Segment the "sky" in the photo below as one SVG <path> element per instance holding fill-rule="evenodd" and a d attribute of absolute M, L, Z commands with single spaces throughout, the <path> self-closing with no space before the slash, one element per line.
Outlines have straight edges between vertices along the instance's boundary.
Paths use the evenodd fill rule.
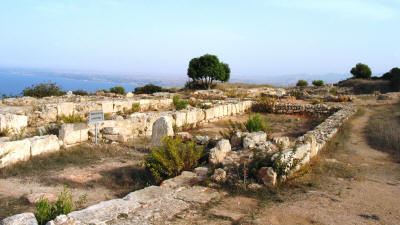
<path fill-rule="evenodd" d="M 0 7 L 0 67 L 40 68 L 66 70 L 136 73 L 151 73 L 166 77 L 173 75 L 186 75 L 189 60 L 207 53 L 216 55 L 231 66 L 232 78 L 247 77 L 258 77 L 291 74 L 313 74 L 348 73 L 352 66 L 359 62 L 367 63 L 375 73 L 385 72 L 394 67 L 400 67 L 400 0 L 248 0 L 244 1 L 228 0 L 163 0 L 157 1 L 110 0 L 2 0 Z"/>

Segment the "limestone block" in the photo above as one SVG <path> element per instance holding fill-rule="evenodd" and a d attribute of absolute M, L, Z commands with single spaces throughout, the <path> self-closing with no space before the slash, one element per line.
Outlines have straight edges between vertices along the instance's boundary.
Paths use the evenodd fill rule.
<path fill-rule="evenodd" d="M 11 216 L 6 218 L 1 221 L 0 222 L 1 225 L 38 225 L 38 223 L 33 213 L 21 213 L 23 214 L 19 214 Z"/>
<path fill-rule="evenodd" d="M 72 102 L 62 102 L 64 103 L 59 103 L 57 106 L 57 115 L 60 116 L 65 115 L 63 116 L 68 116 L 73 114 L 74 112 L 74 103 Z"/>
<path fill-rule="evenodd" d="M 101 106 L 103 113 L 113 113 L 114 111 L 114 106 L 112 101 L 103 101 L 102 103 L 101 101 Z"/>
<path fill-rule="evenodd" d="M 150 145 L 154 147 L 159 146 L 160 146 L 163 137 L 164 138 L 166 136 L 173 136 L 174 132 L 173 133 L 172 122 L 172 117 L 170 116 L 162 116 L 155 122 L 154 123 L 152 127 L 152 137 Z"/>
<path fill-rule="evenodd" d="M 53 135 L 48 135 L 44 136 L 38 136 L 26 139 L 30 141 L 31 148 L 30 152 L 32 157 L 33 156 L 38 155 L 44 153 L 59 151 L 60 149 L 60 145 L 57 136 Z"/>
<path fill-rule="evenodd" d="M 282 137 L 277 137 L 273 138 L 273 143 L 275 143 L 278 147 L 282 147 L 284 149 L 288 148 L 290 146 L 290 142 L 289 137 L 284 136 Z"/>
<path fill-rule="evenodd" d="M 212 165 L 216 165 L 223 162 L 227 154 L 227 153 L 231 151 L 231 146 L 228 140 L 224 139 L 218 141 L 215 147 L 210 150 L 209 161 Z"/>
<path fill-rule="evenodd" d="M 189 110 L 191 111 L 187 111 L 186 114 L 186 122 L 189 124 L 195 124 L 197 121 L 197 111 L 195 110 Z"/>
<path fill-rule="evenodd" d="M 176 111 L 175 113 L 174 111 L 173 117 L 175 120 L 175 125 L 179 127 L 182 127 L 186 122 L 186 112 L 180 111 Z"/>
<path fill-rule="evenodd" d="M 31 146 L 29 141 L 25 139 L 25 140 L 14 141 L 8 142 L 0 142 L 0 168 L 10 165 L 19 161 L 24 161 L 29 159 L 30 155 L 30 150 Z"/>
<path fill-rule="evenodd" d="M 205 112 L 205 118 L 206 120 L 210 120 L 214 118 L 215 118 L 215 109 L 213 106 L 212 108 L 206 109 Z"/>
<path fill-rule="evenodd" d="M 26 127 L 27 127 L 28 123 L 28 117 L 23 115 L 7 114 L 0 114 L 0 131 L 8 128 L 9 132 L 13 133 L 17 132 Z"/>
<path fill-rule="evenodd" d="M 63 124 L 60 129 L 59 134 L 59 138 L 65 145 L 69 145 L 78 143 L 83 142 L 88 140 L 88 134 L 89 128 L 87 124 L 85 123 L 72 123 L 68 124 Z"/>

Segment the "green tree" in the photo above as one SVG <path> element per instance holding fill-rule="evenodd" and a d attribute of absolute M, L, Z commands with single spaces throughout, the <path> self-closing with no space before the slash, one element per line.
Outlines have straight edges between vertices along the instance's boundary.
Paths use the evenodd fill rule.
<path fill-rule="evenodd" d="M 125 90 L 124 88 L 120 86 L 118 86 L 110 88 L 110 91 L 111 93 L 120 94 L 122 95 L 125 94 Z"/>
<path fill-rule="evenodd" d="M 298 80 L 297 84 L 295 85 L 299 87 L 304 87 L 308 86 L 308 82 L 305 80 Z"/>
<path fill-rule="evenodd" d="M 370 79 L 372 74 L 371 70 L 368 65 L 360 63 L 359 63 L 354 67 L 352 68 L 350 72 L 354 77 L 355 78 L 366 79 Z"/>
<path fill-rule="evenodd" d="M 313 80 L 312 83 L 314 86 L 320 87 L 324 85 L 324 81 L 322 80 Z"/>
<path fill-rule="evenodd" d="M 400 68 L 399 68 L 395 67 L 397 68 L 392 68 L 389 72 L 385 73 L 381 78 L 385 80 L 389 80 L 391 85 L 392 90 L 395 91 L 399 91 L 400 89 Z"/>
<path fill-rule="evenodd" d="M 200 82 L 204 87 L 208 89 L 212 86 L 213 81 L 218 81 L 225 82 L 229 81 L 230 77 L 230 73 L 231 71 L 229 65 L 225 63 L 219 61 L 218 57 L 214 55 L 207 54 L 197 58 L 193 58 L 189 63 L 187 74 L 189 78 L 193 79 L 193 82 Z"/>
<path fill-rule="evenodd" d="M 39 83 L 41 84 L 33 85 L 30 87 L 25 88 L 22 92 L 23 96 L 27 96 L 36 97 L 40 98 L 50 96 L 58 96 L 63 95 L 66 93 L 62 91 L 60 87 L 55 84 L 57 83 Z"/>

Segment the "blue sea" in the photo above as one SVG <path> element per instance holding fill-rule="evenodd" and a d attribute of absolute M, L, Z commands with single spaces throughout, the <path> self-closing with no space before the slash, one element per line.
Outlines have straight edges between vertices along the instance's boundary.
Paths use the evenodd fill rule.
<path fill-rule="evenodd" d="M 108 82 L 73 79 L 58 77 L 53 77 L 49 75 L 32 75 L 12 74 L 5 72 L 0 72 L 0 94 L 13 95 L 21 95 L 22 90 L 33 85 L 41 83 L 49 83 L 47 82 L 55 83 L 59 86 L 65 91 L 72 91 L 80 89 L 90 92 L 94 92 L 103 89 L 108 89 L 115 86 L 120 86 L 124 87 L 126 91 L 133 91 L 135 87 L 140 85 L 121 83 Z"/>

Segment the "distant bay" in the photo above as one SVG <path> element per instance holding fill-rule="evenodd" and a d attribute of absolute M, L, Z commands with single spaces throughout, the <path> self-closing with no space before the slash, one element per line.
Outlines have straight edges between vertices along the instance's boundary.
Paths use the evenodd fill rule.
<path fill-rule="evenodd" d="M 0 71 L 0 94 L 13 95 L 21 95 L 22 90 L 33 85 L 41 83 L 55 83 L 59 86 L 65 91 L 70 91 L 81 89 L 90 92 L 94 92 L 103 89 L 108 89 L 115 86 L 120 86 L 124 87 L 126 91 L 132 91 L 139 85 L 132 84 L 120 83 L 97 81 L 90 81 L 86 80 L 72 79 L 60 77 L 56 77 L 41 75 L 30 75 L 16 74 L 12 74 L 5 72 Z"/>

